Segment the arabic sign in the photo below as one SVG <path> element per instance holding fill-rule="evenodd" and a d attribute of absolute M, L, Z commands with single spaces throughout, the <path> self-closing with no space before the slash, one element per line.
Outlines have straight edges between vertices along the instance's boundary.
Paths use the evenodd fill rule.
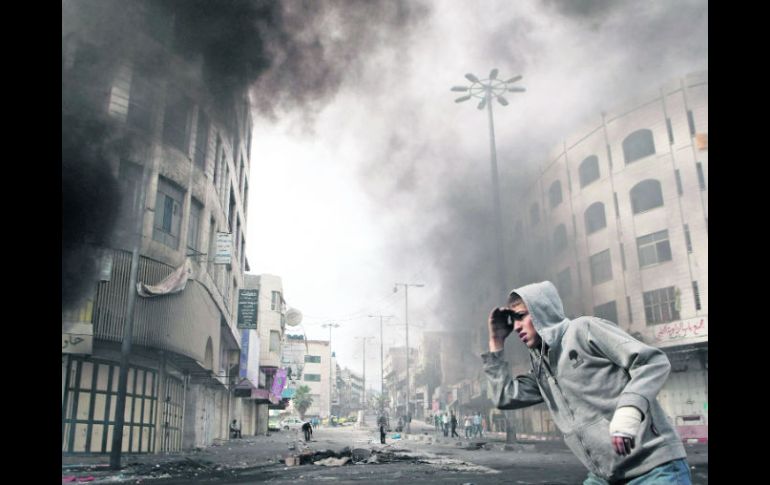
<path fill-rule="evenodd" d="M 62 336 L 62 353 L 73 354 L 91 354 L 93 346 L 93 326 L 89 324 L 82 324 L 77 323 L 69 325 L 63 329 Z"/>
<path fill-rule="evenodd" d="M 218 232 L 216 234 L 216 249 L 214 259 L 214 264 L 231 264 L 232 252 L 232 233 Z"/>
<path fill-rule="evenodd" d="M 706 316 L 697 318 L 673 322 L 661 325 L 657 325 L 653 327 L 653 333 L 655 340 L 660 342 L 675 341 L 691 338 L 708 336 L 708 320 Z"/>
<path fill-rule="evenodd" d="M 242 329 L 257 329 L 257 317 L 259 289 L 239 289 L 238 311 L 237 328 Z"/>

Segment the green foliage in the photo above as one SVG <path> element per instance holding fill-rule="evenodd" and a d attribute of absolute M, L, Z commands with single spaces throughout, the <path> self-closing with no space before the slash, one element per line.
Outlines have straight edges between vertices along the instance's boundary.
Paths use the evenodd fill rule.
<path fill-rule="evenodd" d="M 309 386 L 303 385 L 298 387 L 292 399 L 295 408 L 300 415 L 300 419 L 304 419 L 304 415 L 307 410 L 312 404 L 313 400 L 310 394 L 310 390 Z"/>

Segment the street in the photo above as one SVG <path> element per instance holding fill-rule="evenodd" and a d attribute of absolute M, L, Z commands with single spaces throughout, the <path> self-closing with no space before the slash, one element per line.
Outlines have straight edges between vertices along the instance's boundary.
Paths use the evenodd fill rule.
<path fill-rule="evenodd" d="M 513 483 L 518 484 L 581 484 L 586 474 L 585 469 L 562 442 L 525 442 L 507 447 L 499 438 L 471 440 L 439 437 L 432 429 L 415 421 L 409 439 L 392 439 L 399 433 L 388 433 L 387 445 L 380 445 L 376 429 L 349 426 L 316 428 L 312 440 L 306 445 L 297 431 L 273 432 L 270 436 L 248 437 L 185 453 L 162 455 L 125 455 L 123 463 L 125 468 L 118 473 L 106 469 L 107 457 L 65 457 L 62 472 L 63 482 L 68 480 L 73 483 L 93 477 L 92 483 L 155 483 L 164 485 L 194 483 L 226 484 L 319 482 L 352 483 L 397 483 L 407 479 L 417 479 L 424 483 L 483 484 Z M 686 445 L 693 474 L 693 484 L 708 484 L 708 445 Z M 333 466 L 319 465 L 318 460 L 325 450 L 331 450 L 342 456 L 347 455 L 360 463 L 352 464 L 349 458 L 336 459 L 333 452 L 323 461 Z M 309 463 L 286 466 L 285 459 L 291 456 L 303 457 Z M 338 467 L 332 464 L 346 462 Z"/>

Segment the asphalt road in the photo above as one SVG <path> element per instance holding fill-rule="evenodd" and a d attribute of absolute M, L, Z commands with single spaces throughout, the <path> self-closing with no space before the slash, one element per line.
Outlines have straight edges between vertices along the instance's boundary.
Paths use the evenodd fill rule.
<path fill-rule="evenodd" d="M 488 442 L 487 448 L 467 449 L 468 440 L 448 440 L 440 438 L 441 443 L 427 442 L 428 436 L 435 437 L 434 433 L 422 434 L 423 440 L 388 440 L 387 446 L 380 445 L 375 429 L 358 429 L 351 427 L 317 428 L 312 442 L 305 444 L 295 432 L 272 433 L 270 446 L 238 446 L 232 443 L 222 448 L 222 456 L 249 466 L 223 473 L 177 479 L 171 477 L 150 482 L 166 485 L 187 483 L 236 484 L 259 483 L 371 483 L 393 484 L 416 480 L 421 483 L 478 484 L 542 484 L 577 485 L 582 483 L 586 475 L 585 468 L 562 443 L 525 444 L 506 451 L 502 442 Z M 287 466 L 277 460 L 291 454 L 328 449 L 339 451 L 345 447 L 379 451 L 384 463 L 335 466 L 330 467 L 313 464 Z M 688 445 L 694 485 L 708 484 L 708 458 L 707 447 L 703 445 Z M 215 457 L 205 455 L 208 460 L 217 461 Z"/>

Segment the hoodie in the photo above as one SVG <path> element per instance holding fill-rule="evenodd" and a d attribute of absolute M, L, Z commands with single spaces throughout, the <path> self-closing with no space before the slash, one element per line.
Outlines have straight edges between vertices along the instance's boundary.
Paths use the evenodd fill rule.
<path fill-rule="evenodd" d="M 513 290 L 521 296 L 530 313 L 533 325 L 541 338 L 540 349 L 529 349 L 532 368 L 529 374 L 511 378 L 509 364 L 503 360 L 503 351 L 483 353 L 484 370 L 493 388 L 493 400 L 499 409 L 517 409 L 545 402 L 564 437 L 565 443 L 590 471 L 608 481 L 633 478 L 669 461 L 687 457 L 679 437 L 656 398 L 670 371 L 670 363 L 662 351 L 638 341 L 609 321 L 594 317 L 581 317 L 571 320 L 565 317 L 561 300 L 554 285 L 548 281 L 529 285 Z M 617 455 L 612 446 L 608 425 L 616 409 L 624 406 L 634 406 L 642 412 L 643 418 L 632 452 L 625 456 Z"/>

